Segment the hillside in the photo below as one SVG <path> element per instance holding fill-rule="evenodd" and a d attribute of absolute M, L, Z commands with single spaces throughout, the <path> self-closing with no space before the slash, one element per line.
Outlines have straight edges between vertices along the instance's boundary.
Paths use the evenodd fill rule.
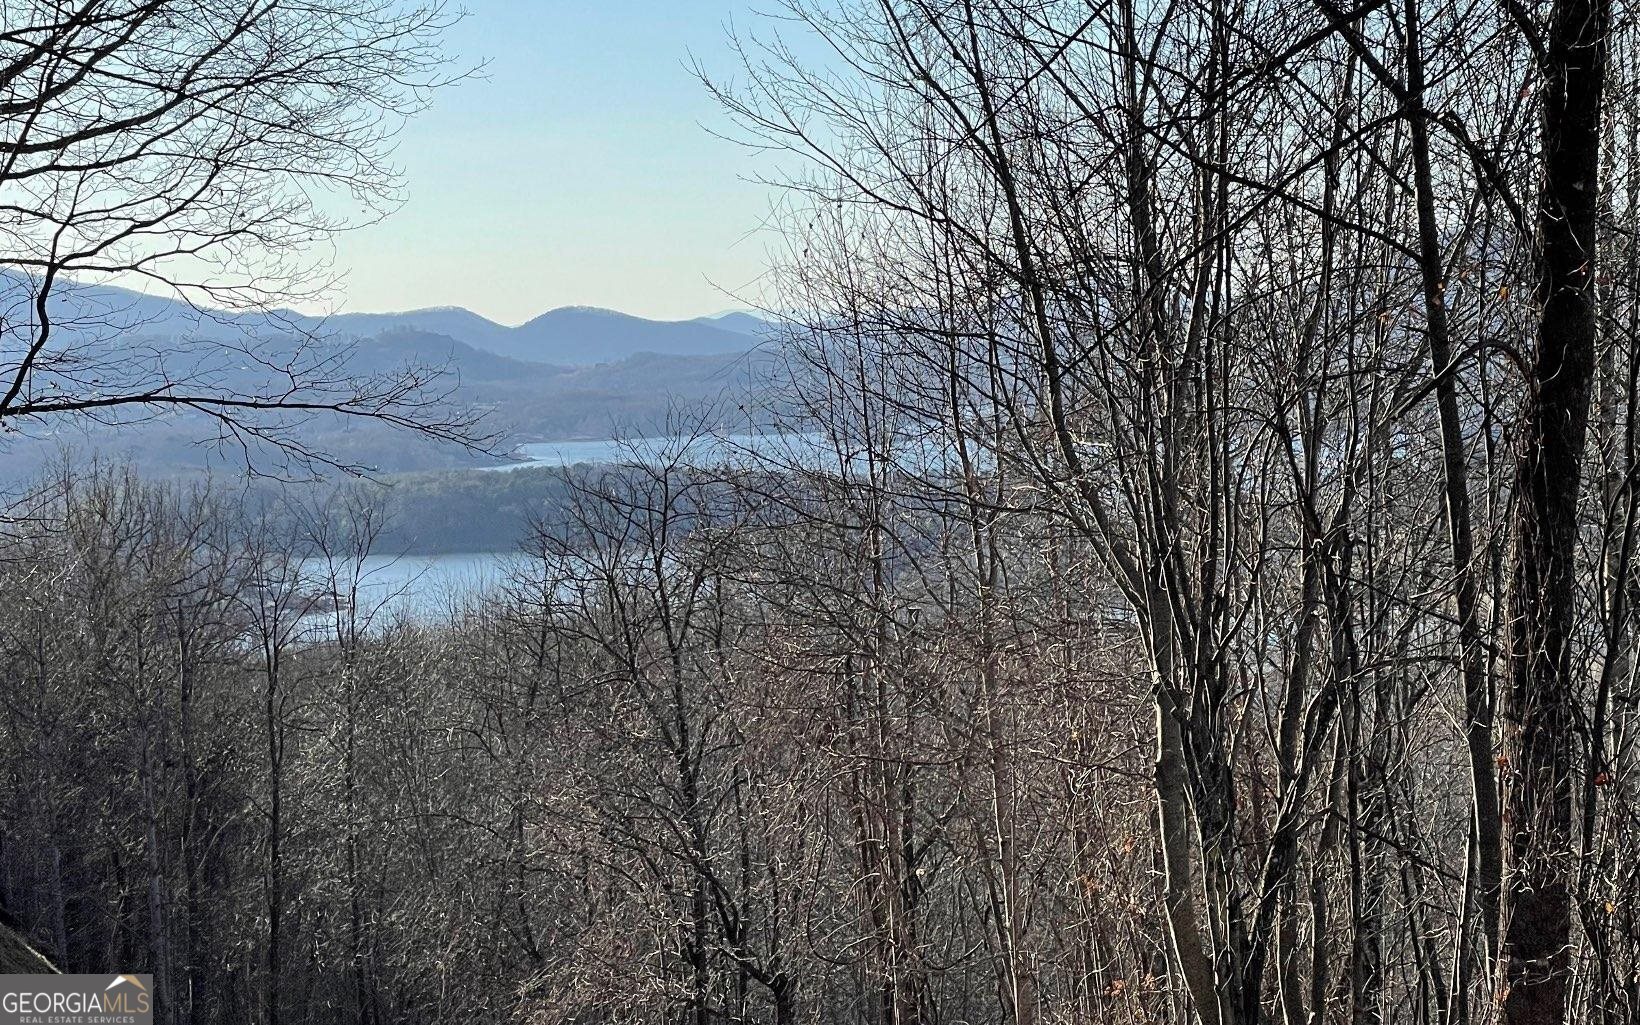
<path fill-rule="evenodd" d="M 653 320 L 595 307 L 573 306 L 551 310 L 513 328 L 455 306 L 386 313 L 346 313 L 320 318 L 291 311 L 251 314 L 197 308 L 182 301 L 102 284 L 71 282 L 58 284 L 47 307 L 56 331 L 107 338 L 138 337 L 161 339 L 212 338 L 278 338 L 300 333 L 336 341 L 368 340 L 395 333 L 410 332 L 442 336 L 486 352 L 525 361 L 566 365 L 593 365 L 645 353 L 669 355 L 709 355 L 746 352 L 770 336 L 773 326 L 743 312 L 684 321 Z M 33 298 L 32 280 L 16 272 L 0 271 L 0 311 L 9 323 L 30 323 Z"/>
<path fill-rule="evenodd" d="M 745 314 L 734 314 L 724 323 L 711 319 L 656 321 L 601 308 L 574 306 L 550 310 L 517 327 L 503 326 L 462 308 L 441 308 L 392 313 L 345 314 L 321 320 L 302 318 L 298 321 L 322 336 L 363 340 L 394 332 L 413 331 L 441 335 L 491 353 L 525 361 L 565 365 L 592 365 L 644 353 L 668 355 L 710 355 L 745 352 L 759 343 L 771 331 L 770 325 Z"/>
<path fill-rule="evenodd" d="M 755 319 L 744 313 L 667 323 L 584 306 L 553 310 L 517 327 L 506 327 L 459 307 L 341 316 L 320 320 L 293 313 L 253 315 L 195 308 L 184 302 L 105 285 L 68 282 L 55 288 L 46 307 L 51 323 L 50 347 L 32 377 L 41 391 L 162 390 L 181 380 L 197 392 L 228 394 L 276 393 L 287 387 L 284 366 L 318 367 L 327 379 L 388 377 L 408 365 L 440 369 L 450 405 L 483 411 L 498 453 L 531 441 L 596 438 L 649 429 L 678 413 L 699 416 L 744 404 L 755 390 L 754 350 L 765 343 Z M 0 483 L 16 486 L 69 452 L 128 462 L 147 474 L 241 470 L 247 457 L 276 457 L 267 447 L 198 410 L 132 410 L 118 416 L 10 423 Z M 366 420 L 306 414 L 259 420 L 302 449 L 329 454 L 343 464 L 389 473 L 469 467 L 495 461 L 480 454 L 429 442 Z M 33 337 L 35 280 L 15 271 L 0 273 L 0 318 L 17 327 L 0 338 L 0 360 Z"/>
<path fill-rule="evenodd" d="M 496 435 L 498 453 L 534 441 L 609 437 L 628 432 L 643 433 L 678 413 L 703 417 L 738 406 L 759 392 L 757 364 L 745 353 L 706 355 L 639 353 L 591 365 L 555 365 L 509 358 L 441 334 L 398 328 L 347 346 L 347 370 L 362 376 L 385 374 L 409 363 L 442 368 L 451 404 L 484 410 L 486 429 Z M 205 414 L 175 411 L 110 425 L 81 420 L 25 425 L 7 440 L 0 484 L 14 486 L 33 478 L 66 454 L 128 462 L 144 473 L 163 475 L 241 471 L 247 454 L 236 439 L 220 434 L 219 424 Z M 495 463 L 495 458 L 436 443 L 370 421 L 321 415 L 308 415 L 287 421 L 286 435 L 307 448 L 328 453 L 342 463 L 387 473 L 463 468 Z M 185 355 L 220 383 L 244 390 L 262 385 L 256 364 L 220 358 L 233 352 L 197 347 Z M 290 341 L 267 341 L 263 352 L 275 362 L 290 351 Z M 252 444 L 252 456 L 277 468 L 275 453 Z"/>

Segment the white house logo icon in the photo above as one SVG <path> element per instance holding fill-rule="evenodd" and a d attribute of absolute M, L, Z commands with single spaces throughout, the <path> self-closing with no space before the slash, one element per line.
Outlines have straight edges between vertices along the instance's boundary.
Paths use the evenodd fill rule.
<path fill-rule="evenodd" d="M 140 980 L 133 975 L 117 975 L 104 989 L 104 993 L 120 985 L 126 983 L 136 986 L 140 990 L 146 991 L 146 988 Z"/>

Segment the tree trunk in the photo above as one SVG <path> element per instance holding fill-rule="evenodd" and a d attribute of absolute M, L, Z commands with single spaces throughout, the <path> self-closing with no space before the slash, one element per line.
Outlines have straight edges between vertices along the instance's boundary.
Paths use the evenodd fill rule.
<path fill-rule="evenodd" d="M 1601 121 L 1609 14 L 1608 0 L 1557 0 L 1549 24 L 1541 133 L 1545 177 L 1538 208 L 1538 343 L 1524 419 L 1516 480 L 1514 557 L 1510 599 L 1510 699 L 1508 716 L 1513 764 L 1506 823 L 1511 854 L 1503 1007 L 1505 1025 L 1558 1025 L 1566 1020 L 1566 993 L 1570 966 L 1575 688 L 1571 676 L 1576 518 L 1597 339 L 1594 281 Z"/>

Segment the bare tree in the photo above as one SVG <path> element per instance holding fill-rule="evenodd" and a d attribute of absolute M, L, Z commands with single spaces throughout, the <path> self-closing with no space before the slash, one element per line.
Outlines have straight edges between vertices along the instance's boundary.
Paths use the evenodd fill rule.
<path fill-rule="evenodd" d="M 365 417 L 455 441 L 473 441 L 472 417 L 447 407 L 437 368 L 411 366 L 383 375 L 351 373 L 346 348 L 301 331 L 279 305 L 307 298 L 322 283 L 314 247 L 344 227 L 387 211 L 397 183 L 388 156 L 395 131 L 450 74 L 436 46 L 451 17 L 441 3 L 403 4 L 395 0 L 85 0 L 69 3 L 16 0 L 0 10 L 1 209 L 4 215 L 0 287 L 0 424 L 17 431 L 64 414 L 115 424 L 136 417 L 194 417 L 201 430 L 241 444 L 274 442 L 304 461 L 325 461 L 293 432 L 303 420 L 321 414 Z M 196 317 L 158 322 L 142 295 L 122 304 L 81 287 L 96 282 L 124 283 L 193 305 Z"/>

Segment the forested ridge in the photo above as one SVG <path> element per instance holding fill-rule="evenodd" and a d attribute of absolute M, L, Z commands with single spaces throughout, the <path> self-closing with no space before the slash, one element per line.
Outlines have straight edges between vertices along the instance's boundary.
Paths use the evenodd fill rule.
<path fill-rule="evenodd" d="M 1626 1025 L 1640 1019 L 1637 592 L 1640 531 L 1640 100 L 1633 7 L 1614 0 L 1484 4 L 1075 0 L 789 4 L 738 40 L 739 70 L 700 72 L 743 142 L 783 154 L 785 243 L 767 282 L 782 334 L 741 401 L 749 418 L 804 442 L 726 467 L 692 466 L 684 436 L 669 459 L 557 471 L 519 537 L 511 580 L 429 619 L 395 616 L 362 586 L 367 555 L 391 547 L 390 513 L 366 487 L 282 492 L 267 504 L 109 468 L 58 476 L 13 510 L 1 552 L 0 904 L 64 971 L 152 970 L 159 1021 L 699 1025 L 1186 1025 Z M 60 398 L 25 387 L 52 350 L 48 324 L 30 324 L 0 423 L 175 403 L 323 466 L 289 431 L 296 417 L 334 413 L 474 447 L 479 424 L 426 399 L 426 376 L 307 377 L 308 391 L 193 394 L 181 380 L 111 398 L 67 355 Z M 270 122 L 225 121 L 218 158 L 229 165 L 273 123 L 292 146 L 359 98 L 301 76 L 269 97 L 256 51 L 241 80 Z M 376 63 L 416 96 L 427 57 L 394 63 L 435 19 L 379 25 L 358 66 L 348 36 L 297 35 L 372 82 Z M 229 59 L 168 14 L 128 18 L 207 66 Z M 320 103 L 312 119 L 274 117 L 298 101 Z M 67 159 L 57 176 L 103 173 Z"/>

